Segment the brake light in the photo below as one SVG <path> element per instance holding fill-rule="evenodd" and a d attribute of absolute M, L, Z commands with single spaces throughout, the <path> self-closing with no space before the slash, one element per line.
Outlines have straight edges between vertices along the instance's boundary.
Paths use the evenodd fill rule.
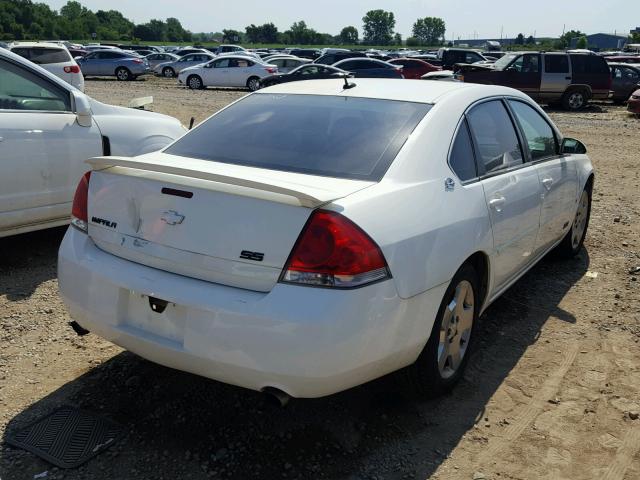
<path fill-rule="evenodd" d="M 67 73 L 80 73 L 80 69 L 79 66 L 75 65 L 71 66 L 65 66 L 64 68 L 64 72 Z"/>
<path fill-rule="evenodd" d="M 72 207 L 72 211 L 71 224 L 83 232 L 88 232 L 88 210 L 87 208 L 89 184 L 91 175 L 91 171 L 87 171 L 83 176 L 77 186 L 74 197 Z"/>
<path fill-rule="evenodd" d="M 133 59 L 133 63 L 139 64 L 143 64 L 145 62 L 141 59 Z"/>
<path fill-rule="evenodd" d="M 338 213 L 320 210 L 313 213 L 301 233 L 283 270 L 280 281 L 286 283 L 300 284 L 325 287 L 344 288 L 358 287 L 391 277 L 385 259 L 380 249 L 364 231 L 350 220 Z"/>
<path fill-rule="evenodd" d="M 275 74 L 277 72 L 277 68 L 270 67 L 266 67 L 268 68 L 265 68 L 266 72 L 270 74 Z"/>

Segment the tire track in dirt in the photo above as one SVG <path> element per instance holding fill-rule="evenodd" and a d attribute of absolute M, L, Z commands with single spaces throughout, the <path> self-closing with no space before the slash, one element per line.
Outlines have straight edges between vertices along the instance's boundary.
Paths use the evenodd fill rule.
<path fill-rule="evenodd" d="M 623 480 L 626 471 L 631 465 L 637 452 L 640 448 L 640 427 L 631 427 L 624 436 L 621 444 L 617 451 L 613 461 L 602 478 L 602 480 Z"/>
<path fill-rule="evenodd" d="M 478 457 L 477 464 L 484 464 L 508 448 L 511 443 L 521 435 L 524 431 L 535 419 L 540 414 L 548 400 L 556 393 L 563 379 L 574 361 L 579 350 L 578 346 L 574 345 L 569 350 L 565 352 L 564 359 L 560 365 L 547 379 L 540 388 L 533 396 L 530 401 L 513 422 L 498 436 L 491 438 L 488 446 Z"/>

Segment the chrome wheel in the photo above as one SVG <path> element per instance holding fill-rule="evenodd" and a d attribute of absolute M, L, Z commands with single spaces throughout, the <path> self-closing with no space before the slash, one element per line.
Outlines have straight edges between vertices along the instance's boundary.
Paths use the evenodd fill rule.
<path fill-rule="evenodd" d="M 578 248 L 584 235 L 587 223 L 589 207 L 589 194 L 585 189 L 582 193 L 572 228 L 571 237 L 572 246 L 574 250 Z"/>
<path fill-rule="evenodd" d="M 171 68 L 165 68 L 163 71 L 163 76 L 167 78 L 173 78 L 175 75 L 175 73 L 173 69 Z"/>
<path fill-rule="evenodd" d="M 471 283 L 466 280 L 462 280 L 455 289 L 453 298 L 444 311 L 440 329 L 440 334 L 437 355 L 438 367 L 440 374 L 443 379 L 449 378 L 455 374 L 461 364 L 468 347 L 474 320 L 474 292 Z"/>
<path fill-rule="evenodd" d="M 260 82 L 258 78 L 252 78 L 248 81 L 247 85 L 250 91 L 255 91 L 259 89 L 260 87 Z"/>
<path fill-rule="evenodd" d="M 193 76 L 189 78 L 188 82 L 189 88 L 194 89 L 201 89 L 202 87 L 202 82 L 200 78 L 196 76 Z"/>
<path fill-rule="evenodd" d="M 126 81 L 130 78 L 130 74 L 128 70 L 124 68 L 120 68 L 122 69 L 118 69 L 116 73 L 117 79 L 122 81 Z"/>
<path fill-rule="evenodd" d="M 583 93 L 579 91 L 575 91 L 575 92 L 570 93 L 568 99 L 568 103 L 571 109 L 576 110 L 582 108 L 585 102 L 584 94 Z"/>

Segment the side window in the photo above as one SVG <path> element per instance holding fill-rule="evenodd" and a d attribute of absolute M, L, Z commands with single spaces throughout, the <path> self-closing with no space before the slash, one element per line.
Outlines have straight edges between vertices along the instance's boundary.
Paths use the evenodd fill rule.
<path fill-rule="evenodd" d="M 637 71 L 634 70 L 630 68 L 624 68 L 623 77 L 630 81 L 634 81 L 632 82 L 638 81 L 638 80 L 640 76 Z"/>
<path fill-rule="evenodd" d="M 472 144 L 468 129 L 466 120 L 462 120 L 452 147 L 449 162 L 451 167 L 461 181 L 469 180 L 477 176 L 476 166 Z"/>
<path fill-rule="evenodd" d="M 539 113 L 530 106 L 522 102 L 516 101 L 508 101 L 522 129 L 531 154 L 532 161 L 556 155 L 558 154 L 557 142 L 552 128 Z"/>
<path fill-rule="evenodd" d="M 622 71 L 619 67 L 615 66 L 611 67 L 612 74 L 612 78 L 617 79 L 623 78 L 622 77 Z"/>
<path fill-rule="evenodd" d="M 523 60 L 523 66 L 522 73 L 539 73 L 539 55 L 535 54 L 525 54 Z"/>
<path fill-rule="evenodd" d="M 546 73 L 569 73 L 569 66 L 568 59 L 567 55 L 545 55 L 544 61 Z"/>
<path fill-rule="evenodd" d="M 467 52 L 465 56 L 465 63 L 472 63 L 483 60 L 481 56 L 474 52 Z"/>
<path fill-rule="evenodd" d="M 354 64 L 355 62 L 348 61 L 340 65 L 339 68 L 343 69 L 344 70 L 348 70 L 354 68 L 355 65 Z"/>
<path fill-rule="evenodd" d="M 467 115 L 469 126 L 478 148 L 477 152 L 482 173 L 489 173 L 514 166 L 523 163 L 523 155 L 515 129 L 510 117 L 504 105 L 498 99 L 475 106 Z"/>
<path fill-rule="evenodd" d="M 71 111 L 71 105 L 70 94 L 65 90 L 29 71 L 7 62 L 0 60 L 0 109 L 42 111 Z"/>
<path fill-rule="evenodd" d="M 214 63 L 214 68 L 228 68 L 230 65 L 230 60 L 228 59 L 221 59 Z"/>

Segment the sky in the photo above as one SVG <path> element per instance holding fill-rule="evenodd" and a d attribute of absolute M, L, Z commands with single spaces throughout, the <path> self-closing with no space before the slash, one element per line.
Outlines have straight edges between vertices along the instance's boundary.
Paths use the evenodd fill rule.
<path fill-rule="evenodd" d="M 191 32 L 216 32 L 226 28 L 244 31 L 246 25 L 273 22 L 281 32 L 285 30 L 295 21 L 305 20 L 308 26 L 322 33 L 338 34 L 344 26 L 354 25 L 362 35 L 362 18 L 368 10 L 382 9 L 394 12 L 397 30 L 405 38 L 411 34 L 411 28 L 417 17 L 436 16 L 446 20 L 446 39 L 492 38 L 514 37 L 520 32 L 526 35 L 557 37 L 565 30 L 577 29 L 587 33 L 620 33 L 625 35 L 639 25 L 628 22 L 640 22 L 640 18 L 631 14 L 631 0 L 537 0 L 527 3 L 503 0 L 484 1 L 472 0 L 353 0 L 190 0 L 186 1 L 166 0 L 78 0 L 93 11 L 116 9 L 136 23 L 143 23 L 153 18 L 177 17 Z M 37 0 L 48 4 L 58 10 L 67 0 Z"/>

